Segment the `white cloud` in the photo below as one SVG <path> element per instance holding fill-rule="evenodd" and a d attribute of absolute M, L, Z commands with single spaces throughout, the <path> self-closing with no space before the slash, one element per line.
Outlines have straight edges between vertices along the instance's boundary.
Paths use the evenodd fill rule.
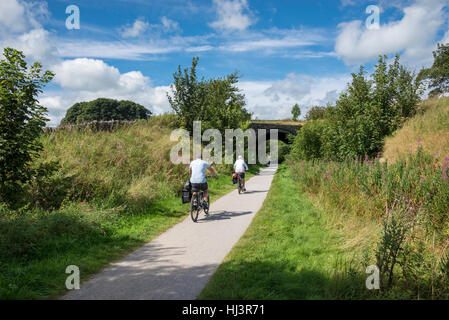
<path fill-rule="evenodd" d="M 50 65 L 56 58 L 55 49 L 52 45 L 50 39 L 50 33 L 44 29 L 38 21 L 45 19 L 50 15 L 45 2 L 25 2 L 17 0 L 0 0 L 0 50 L 8 46 L 23 51 L 27 58 L 27 60 L 38 61 L 42 63 L 46 66 Z"/>
<path fill-rule="evenodd" d="M 209 24 L 212 28 L 222 31 L 242 31 L 248 28 L 255 21 L 248 15 L 251 14 L 247 1 L 248 0 L 213 0 L 217 12 L 218 20 L 215 21 Z"/>
<path fill-rule="evenodd" d="M 72 60 L 67 60 L 57 65 L 53 68 L 56 74 L 54 81 L 61 85 L 63 88 L 75 90 L 92 91 L 96 91 L 108 88 L 115 89 L 118 87 L 120 76 L 119 70 L 114 67 L 108 65 L 101 60 L 96 60 L 83 58 Z"/>
<path fill-rule="evenodd" d="M 162 113 L 170 110 L 166 94 L 169 88 L 168 86 L 151 87 L 151 80 L 139 71 L 133 71 L 121 74 L 118 69 L 105 63 L 101 60 L 82 58 L 64 61 L 54 67 L 56 74 L 54 81 L 60 85 L 63 90 L 47 92 L 39 98 L 40 103 L 49 109 L 49 116 L 50 120 L 49 125 L 54 126 L 58 125 L 61 119 L 65 114 L 66 110 L 76 102 L 85 101 L 90 101 L 101 97 L 122 100 L 130 100 L 143 105 L 155 113 Z"/>
<path fill-rule="evenodd" d="M 122 37 L 127 38 L 134 38 L 139 36 L 145 32 L 150 26 L 150 24 L 140 19 L 135 20 L 135 21 L 132 26 L 127 26 L 123 27 L 120 33 Z"/>
<path fill-rule="evenodd" d="M 439 31 L 445 23 L 443 9 L 447 1 L 433 0 L 418 0 L 413 4 L 403 9 L 404 14 L 401 20 L 391 22 L 381 25 L 380 30 L 369 30 L 365 28 L 364 22 L 358 20 L 339 24 L 339 33 L 336 40 L 335 47 L 336 54 L 348 64 L 362 63 L 374 59 L 380 54 L 391 54 L 403 51 L 403 59 L 413 64 L 428 63 L 432 58 L 432 49 L 434 48 L 435 38 Z"/>
<path fill-rule="evenodd" d="M 164 16 L 161 18 L 161 22 L 162 26 L 164 32 L 167 32 L 180 31 L 180 28 L 179 23 Z"/>
<path fill-rule="evenodd" d="M 28 22 L 26 18 L 26 14 L 25 9 L 17 0 L 2 0 L 0 3 L 0 27 L 8 31 L 15 32 L 21 32 L 25 31 L 28 27 Z"/>
<path fill-rule="evenodd" d="M 346 75 L 338 75 L 334 77 L 319 77 L 313 78 L 307 75 L 288 74 L 284 79 L 273 81 L 246 81 L 240 82 L 238 86 L 245 95 L 247 103 L 247 107 L 249 111 L 254 113 L 254 117 L 261 119 L 283 119 L 291 117 L 291 108 L 297 102 L 301 107 L 302 115 L 305 115 L 308 109 L 315 105 L 325 105 L 336 101 L 340 93 L 344 90 L 351 77 Z"/>

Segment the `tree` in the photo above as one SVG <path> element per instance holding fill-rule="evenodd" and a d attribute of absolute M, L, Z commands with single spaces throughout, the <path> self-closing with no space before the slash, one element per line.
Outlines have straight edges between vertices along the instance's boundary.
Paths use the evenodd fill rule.
<path fill-rule="evenodd" d="M 324 148 L 326 157 L 340 159 L 367 155 L 371 157 L 375 156 L 383 148 L 383 139 L 394 132 L 405 120 L 416 112 L 416 106 L 420 100 L 421 84 L 419 77 L 399 64 L 399 58 L 397 54 L 395 60 L 388 65 L 386 56 L 381 56 L 370 79 L 366 78 L 364 70 L 362 66 L 358 74 L 352 74 L 353 78 L 352 82 L 336 102 L 336 106 L 330 109 L 326 114 L 327 124 L 325 131 Z"/>
<path fill-rule="evenodd" d="M 429 68 L 421 70 L 419 76 L 424 80 L 428 80 L 428 88 L 431 90 L 429 94 L 431 96 L 438 96 L 444 93 L 449 92 L 449 43 L 447 44 L 438 44 L 437 50 L 433 52 L 434 60 L 433 65 Z"/>
<path fill-rule="evenodd" d="M 301 114 L 301 110 L 298 104 L 295 104 L 292 109 L 291 112 L 293 116 L 292 118 L 294 121 L 298 121 L 297 120 Z"/>
<path fill-rule="evenodd" d="M 116 120 L 128 120 L 126 121 L 141 119 L 146 119 L 153 113 L 144 107 L 131 101 L 122 100 L 122 101 L 113 100 L 113 99 L 100 98 L 89 102 L 85 102 L 75 103 L 72 107 L 67 110 L 66 115 L 61 121 L 61 125 L 69 124 L 75 124 L 83 122 Z"/>
<path fill-rule="evenodd" d="M 239 79 L 239 74 L 235 72 L 223 78 L 205 80 L 204 78 L 198 80 L 196 73 L 196 68 L 199 60 L 196 56 L 192 61 L 192 65 L 190 69 L 186 68 L 182 73 L 181 66 L 178 66 L 178 71 L 173 74 L 174 82 L 170 87 L 171 91 L 167 96 L 170 104 L 175 113 L 182 119 L 182 126 L 190 132 L 193 132 L 193 121 L 202 121 L 202 131 L 210 128 L 214 128 L 223 132 L 225 128 L 237 128 L 250 119 L 251 115 L 245 108 L 245 102 L 244 95 L 240 93 L 239 89 L 235 86 Z"/>
<path fill-rule="evenodd" d="M 4 59 L 0 61 L 0 201 L 10 202 L 22 184 L 30 180 L 33 172 L 30 166 L 32 161 L 43 147 L 38 139 L 46 122 L 45 114 L 48 110 L 39 104 L 37 97 L 44 87 L 55 75 L 49 71 L 42 72 L 42 64 L 36 62 L 28 69 L 24 54 L 20 51 L 10 48 L 5 48 L 3 53 Z"/>
<path fill-rule="evenodd" d="M 305 117 L 305 118 L 307 121 L 312 120 L 324 119 L 325 117 L 326 111 L 328 107 L 315 106 L 308 110 L 308 111 Z"/>
<path fill-rule="evenodd" d="M 306 122 L 302 128 L 298 132 L 293 141 L 291 151 L 291 156 L 297 159 L 306 160 L 320 159 L 323 155 L 323 141 L 324 131 L 326 123 L 322 120 L 311 120 Z"/>

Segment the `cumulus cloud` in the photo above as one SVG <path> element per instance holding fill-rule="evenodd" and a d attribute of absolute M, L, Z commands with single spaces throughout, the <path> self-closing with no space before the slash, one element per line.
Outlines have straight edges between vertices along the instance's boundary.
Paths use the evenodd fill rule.
<path fill-rule="evenodd" d="M 141 104 L 155 113 L 161 113 L 169 111 L 169 105 L 166 96 L 169 86 L 152 87 L 150 79 L 142 74 L 140 71 L 133 71 L 121 74 L 118 69 L 105 63 L 104 61 L 95 59 L 79 58 L 80 59 L 67 60 L 60 63 L 53 68 L 56 74 L 54 81 L 60 85 L 62 90 L 47 92 L 39 98 L 41 104 L 49 109 L 49 116 L 50 120 L 49 125 L 54 126 L 58 125 L 66 110 L 76 102 L 85 101 L 90 101 L 101 97 L 122 100 L 131 100 Z"/>
<path fill-rule="evenodd" d="M 380 54 L 392 54 L 398 52 L 403 52 L 402 56 L 412 64 L 417 63 L 426 63 L 432 60 L 432 50 L 435 44 L 435 38 L 445 22 L 444 17 L 444 8 L 448 1 L 432 0 L 417 0 L 415 3 L 403 9 L 403 16 L 401 20 L 391 22 L 381 25 L 380 29 L 376 30 L 372 30 L 366 29 L 364 22 L 358 20 L 339 24 L 339 33 L 336 40 L 335 47 L 336 54 L 348 64 L 362 63 L 374 59 Z"/>
<path fill-rule="evenodd" d="M 45 2 L 25 2 L 17 0 L 1 0 L 0 5 L 0 50 L 8 46 L 13 47 L 24 52 L 28 60 L 36 60 L 41 62 L 45 65 L 49 65 L 56 59 L 55 50 L 49 39 L 51 33 L 43 29 L 39 21 L 49 16 L 49 13 Z"/>
<path fill-rule="evenodd" d="M 250 15 L 251 14 L 247 0 L 212 0 L 216 8 L 218 19 L 215 21 L 209 24 L 212 28 L 222 31 L 242 31 L 248 28 L 254 22 Z"/>

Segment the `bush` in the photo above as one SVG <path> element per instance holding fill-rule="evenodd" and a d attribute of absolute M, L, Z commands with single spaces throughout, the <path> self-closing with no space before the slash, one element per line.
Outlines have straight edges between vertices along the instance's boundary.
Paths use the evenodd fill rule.
<path fill-rule="evenodd" d="M 399 64 L 399 55 L 389 66 L 386 61 L 387 57 L 383 56 L 379 60 L 370 79 L 366 79 L 363 67 L 361 67 L 359 73 L 352 75 L 353 79 L 346 92 L 342 94 L 336 103 L 335 107 L 329 109 L 326 115 L 328 122 L 325 132 L 324 157 L 340 160 L 367 155 L 372 159 L 382 150 L 384 138 L 392 133 L 408 118 L 415 114 L 417 104 L 420 100 L 421 82 L 415 75 Z"/>
<path fill-rule="evenodd" d="M 298 131 L 298 133 L 294 139 L 291 149 L 291 156 L 295 159 L 307 160 L 318 159 L 322 158 L 323 154 L 323 141 L 324 131 L 326 123 L 322 120 L 313 120 L 305 123 L 303 127 Z"/>

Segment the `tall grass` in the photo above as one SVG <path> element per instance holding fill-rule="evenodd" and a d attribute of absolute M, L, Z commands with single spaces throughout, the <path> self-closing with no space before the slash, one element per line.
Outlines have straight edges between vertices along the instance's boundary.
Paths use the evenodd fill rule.
<path fill-rule="evenodd" d="M 402 128 L 386 139 L 383 154 L 383 156 L 390 164 L 402 158 L 406 158 L 409 153 L 415 153 L 420 145 L 425 152 L 435 157 L 436 161 L 443 165 L 445 157 L 449 156 L 449 98 L 436 98 L 423 101 L 419 106 L 420 113 L 407 121 Z"/>
<path fill-rule="evenodd" d="M 384 254 L 395 255 L 393 263 L 388 265 L 395 274 L 394 286 L 390 284 L 388 293 L 395 297 L 418 298 L 448 297 L 449 293 L 443 285 L 443 281 L 437 284 L 436 277 L 443 278 L 447 276 L 444 270 L 440 270 L 445 262 L 449 240 L 449 220 L 447 216 L 449 212 L 449 180 L 447 176 L 449 164 L 449 158 L 441 165 L 435 164 L 434 158 L 419 148 L 415 154 L 410 154 L 406 159 L 402 158 L 390 165 L 377 159 L 356 159 L 339 162 L 318 160 L 314 161 L 289 161 L 290 169 L 302 191 L 316 197 L 323 207 L 331 208 L 335 219 L 341 216 L 340 224 L 346 224 L 348 216 L 355 216 L 359 221 L 359 226 L 365 223 L 380 226 L 365 235 L 371 241 L 376 238 L 376 244 L 365 242 L 360 249 L 360 257 L 363 250 L 369 250 L 370 262 L 365 260 L 366 266 L 377 263 L 381 268 Z M 350 234 L 356 238 L 364 235 L 354 229 Z M 398 231 L 406 225 L 411 225 L 405 229 L 403 234 Z M 432 266 L 428 269 L 423 271 L 422 266 Z M 393 247 L 397 249 L 395 253 L 390 252 Z M 437 289 L 441 291 L 439 296 L 435 294 Z M 391 220 L 392 215 L 400 218 Z M 394 239 L 393 234 L 401 235 Z M 381 244 L 387 240 L 391 242 Z M 395 265 L 397 259 L 400 263 Z M 383 230 L 379 236 L 379 230 Z M 398 289 L 393 295 L 394 289 Z"/>

